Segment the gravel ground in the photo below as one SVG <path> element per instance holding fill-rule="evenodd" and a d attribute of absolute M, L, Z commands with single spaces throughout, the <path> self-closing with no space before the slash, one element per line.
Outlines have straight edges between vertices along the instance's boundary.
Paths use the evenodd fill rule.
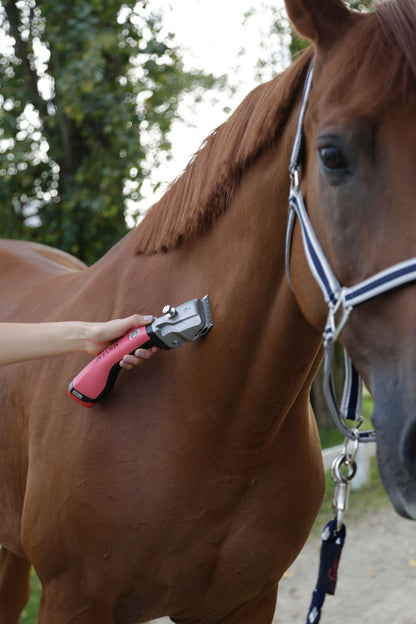
<path fill-rule="evenodd" d="M 348 531 L 339 566 L 338 581 L 335 595 L 326 597 L 322 613 L 321 624 L 348 622 L 355 624 L 416 624 L 416 523 L 404 519 L 395 514 L 391 507 L 385 507 L 374 513 L 349 521 L 347 512 L 345 520 Z M 274 623 L 285 624 L 296 624 L 305 622 L 311 594 L 316 581 L 319 563 L 320 536 L 312 535 L 301 553 L 280 583 L 278 603 Z"/>

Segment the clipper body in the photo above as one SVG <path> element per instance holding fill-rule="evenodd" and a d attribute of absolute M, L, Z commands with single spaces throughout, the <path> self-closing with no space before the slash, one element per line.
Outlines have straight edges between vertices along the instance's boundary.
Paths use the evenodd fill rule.
<path fill-rule="evenodd" d="M 96 356 L 72 381 L 69 386 L 69 393 L 76 401 L 86 407 L 91 407 L 105 396 L 112 388 L 120 371 L 119 361 L 127 354 L 132 354 L 139 348 L 148 348 L 155 346 L 166 350 L 176 348 L 185 342 L 194 341 L 209 331 L 212 326 L 212 318 L 208 295 L 201 299 L 193 299 L 174 308 L 166 305 L 163 310 L 163 316 L 156 318 L 151 324 L 139 327 L 130 331 Z"/>

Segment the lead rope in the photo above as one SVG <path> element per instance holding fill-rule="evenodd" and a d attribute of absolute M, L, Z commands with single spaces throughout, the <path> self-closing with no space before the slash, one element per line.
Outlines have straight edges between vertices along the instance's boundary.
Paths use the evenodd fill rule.
<path fill-rule="evenodd" d="M 343 513 L 347 510 L 350 484 L 356 472 L 356 464 L 355 460 L 359 443 L 358 430 L 354 430 L 356 435 L 352 452 L 347 449 L 351 438 L 345 438 L 343 452 L 332 461 L 331 474 L 334 484 L 333 506 L 334 518 L 328 522 L 323 531 L 318 578 L 307 616 L 306 624 L 316 624 L 320 621 L 323 605 L 326 595 L 334 595 L 338 576 L 339 563 L 346 536 L 346 527 L 342 521 Z M 342 468 L 347 468 L 347 473 L 343 475 Z"/>
<path fill-rule="evenodd" d="M 339 531 L 336 531 L 336 520 L 331 520 L 325 527 L 322 536 L 322 544 L 320 558 L 320 566 L 318 579 L 316 587 L 313 592 L 311 603 L 306 620 L 306 624 L 317 624 L 320 620 L 324 601 L 327 594 L 334 595 L 337 578 L 339 561 L 344 543 L 346 534 L 346 529 L 344 523 Z"/>

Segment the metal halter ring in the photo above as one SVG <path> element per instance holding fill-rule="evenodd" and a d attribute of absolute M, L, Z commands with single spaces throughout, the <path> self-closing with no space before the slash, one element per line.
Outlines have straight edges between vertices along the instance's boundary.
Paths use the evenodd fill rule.
<path fill-rule="evenodd" d="M 335 342 L 338 338 L 338 337 L 346 323 L 353 309 L 352 307 L 346 305 L 345 297 L 347 290 L 346 288 L 341 288 L 338 295 L 338 298 L 335 304 L 330 306 L 325 329 L 325 340 L 326 344 Z M 336 317 L 337 313 L 340 309 L 341 313 L 341 317 L 337 325 Z"/>
<path fill-rule="evenodd" d="M 343 450 L 334 460 L 331 467 L 331 477 L 335 483 L 348 483 L 353 479 L 356 473 L 357 469 L 356 461 L 355 460 L 357 455 L 359 444 L 359 438 L 358 429 L 355 429 L 356 437 L 352 442 L 352 447 L 351 452 L 348 448 L 351 442 L 347 437 L 345 440 Z M 342 467 L 346 467 L 348 470 L 348 474 L 344 475 L 341 471 Z"/>
<path fill-rule="evenodd" d="M 331 467 L 331 476 L 334 481 L 340 483 L 340 482 L 347 483 L 352 480 L 356 473 L 357 466 L 355 461 L 350 461 L 346 455 L 340 454 L 334 461 Z M 350 471 L 346 476 L 342 474 L 341 469 L 343 466 L 347 467 Z"/>

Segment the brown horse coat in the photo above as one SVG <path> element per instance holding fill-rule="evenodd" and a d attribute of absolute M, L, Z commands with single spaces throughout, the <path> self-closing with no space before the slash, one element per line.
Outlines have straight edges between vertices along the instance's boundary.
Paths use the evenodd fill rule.
<path fill-rule="evenodd" d="M 67 396 L 67 385 L 89 358 L 77 354 L 3 367 L 0 371 L 1 414 L 0 491 L 0 624 L 16 624 L 26 599 L 30 564 L 34 565 L 43 585 L 39 624 L 130 624 L 169 614 L 174 621 L 207 624 L 268 624 L 272 621 L 278 580 L 303 546 L 320 504 L 324 485 L 319 441 L 308 393 L 320 359 L 321 336 L 327 310 L 307 267 L 298 228 L 295 232 L 291 262 L 295 296 L 285 274 L 284 259 L 289 177 L 287 171 L 303 83 L 312 54 L 308 51 L 287 72 L 252 92 L 228 122 L 215 132 L 186 171 L 143 222 L 92 267 L 85 268 L 65 254 L 36 245 L 9 241 L 0 242 L 1 321 L 104 320 L 143 311 L 159 314 L 163 303 L 177 303 L 209 293 L 215 326 L 205 338 L 156 357 L 135 371 L 120 374 L 113 392 L 90 411 Z M 379 19 L 349 12 L 339 0 L 285 1 L 290 15 L 299 30 L 315 42 L 316 79 L 306 122 L 305 198 L 322 244 L 342 282 L 350 283 L 384 265 L 373 249 L 367 222 L 335 210 L 347 195 L 354 192 L 356 210 L 361 210 L 362 187 L 336 188 L 330 174 L 320 173 L 314 142 L 320 123 L 352 117 L 346 106 L 338 116 L 339 82 L 352 70 L 341 63 L 346 49 L 352 49 L 365 25 L 376 40 L 382 40 Z M 380 335 L 390 337 L 404 315 L 414 328 L 414 286 L 388 297 L 395 302 L 395 319 L 380 301 L 362 306 L 343 337 L 371 388 L 380 388 Z M 391 358 L 408 366 L 415 346 L 400 328 Z M 383 209 L 389 232 L 403 233 L 403 210 L 415 221 L 408 204 L 403 202 L 396 221 Z M 394 17 L 416 24 L 414 2 L 396 1 Z M 396 468 L 408 497 L 405 508 L 411 516 L 415 477 Z M 378 11 L 391 30 L 385 44 L 395 50 L 400 37 L 387 8 Z M 396 122 L 414 91 L 410 69 L 404 103 L 391 98 Z M 388 121 L 383 117 L 383 154 L 396 139 Z M 404 258 L 414 249 L 414 234 L 401 237 Z M 409 405 L 413 389 L 404 370 L 400 378 Z M 365 223 L 365 245 L 343 243 L 351 240 Z M 379 218 L 376 245 L 387 239 Z M 414 131 L 409 128 L 407 148 L 406 157 L 414 144 Z M 381 82 L 371 65 L 366 81 Z M 389 192 L 398 193 L 397 168 Z M 336 77 L 332 94 L 325 69 Z M 377 424 L 382 439 L 386 420 L 379 416 Z M 388 255 L 400 260 L 397 247 L 389 246 Z M 368 335 L 359 327 L 358 319 L 367 319 Z M 408 432 L 415 419 L 404 410 Z M 401 51 L 396 69 L 406 64 Z M 406 437 L 406 453 L 411 456 L 412 446 Z M 361 264 L 350 260 L 359 250 Z M 393 170 L 387 160 L 385 175 Z"/>

